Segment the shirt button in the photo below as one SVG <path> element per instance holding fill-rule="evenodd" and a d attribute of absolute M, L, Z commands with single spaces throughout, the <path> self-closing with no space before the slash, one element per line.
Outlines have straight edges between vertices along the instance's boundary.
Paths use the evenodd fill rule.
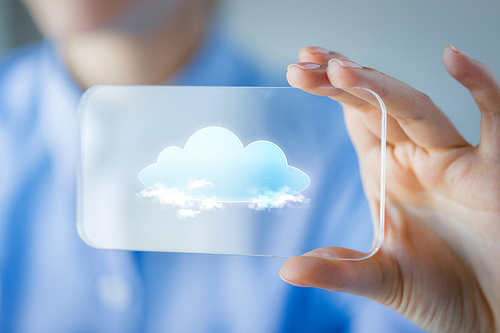
<path fill-rule="evenodd" d="M 124 311 L 130 307 L 132 303 L 132 289 L 130 284 L 127 280 L 122 277 L 118 275 L 105 275 L 98 280 L 96 284 L 96 289 L 99 300 L 107 307 L 111 310 L 118 312 Z"/>

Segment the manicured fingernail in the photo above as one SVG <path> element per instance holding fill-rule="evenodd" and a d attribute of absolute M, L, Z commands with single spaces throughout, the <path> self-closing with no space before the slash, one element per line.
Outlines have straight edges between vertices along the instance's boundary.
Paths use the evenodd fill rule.
<path fill-rule="evenodd" d="M 304 70 L 311 70 L 318 69 L 322 67 L 322 65 L 318 63 L 304 62 L 299 62 L 301 63 L 297 63 L 289 65 L 287 69 L 288 70 L 292 67 L 297 67 Z"/>
<path fill-rule="evenodd" d="M 446 45 L 445 48 L 448 47 L 450 47 L 454 52 L 465 55 L 465 53 L 457 48 L 451 45 Z"/>
<path fill-rule="evenodd" d="M 322 54 L 326 55 L 331 53 L 331 52 L 323 48 L 319 47 L 306 47 L 301 49 L 304 50 L 310 53 L 315 54 Z"/>
<path fill-rule="evenodd" d="M 350 68 L 361 69 L 364 67 L 352 61 L 343 59 L 332 59 L 328 62 L 329 66 L 332 62 L 336 62 L 345 68 Z"/>

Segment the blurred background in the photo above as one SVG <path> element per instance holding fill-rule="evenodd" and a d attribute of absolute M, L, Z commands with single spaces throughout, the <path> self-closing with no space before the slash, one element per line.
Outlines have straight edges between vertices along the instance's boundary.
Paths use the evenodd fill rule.
<path fill-rule="evenodd" d="M 0 54 L 1 54 L 11 48 L 36 41 L 42 38 L 30 18 L 24 7 L 19 0 L 0 0 Z"/>
<path fill-rule="evenodd" d="M 375 68 L 399 79 L 426 93 L 445 111 L 468 141 L 474 144 L 479 143 L 479 113 L 467 91 L 447 75 L 441 60 L 441 54 L 445 44 L 452 44 L 471 56 L 486 62 L 500 78 L 500 0 L 428 0 L 412 1 L 390 0 L 360 0 L 346 1 L 324 0 L 254 0 L 250 1 L 232 0 L 220 0 L 219 14 L 225 28 L 245 51 L 270 70 L 285 74 L 287 65 L 297 61 L 298 49 L 303 46 L 316 45 L 340 52 L 362 65 Z M 19 0 L 0 0 L 0 54 L 11 48 L 38 40 L 40 37 Z"/>

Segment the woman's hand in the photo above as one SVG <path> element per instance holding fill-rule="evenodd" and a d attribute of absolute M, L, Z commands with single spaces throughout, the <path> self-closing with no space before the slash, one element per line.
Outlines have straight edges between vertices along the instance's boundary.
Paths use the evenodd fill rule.
<path fill-rule="evenodd" d="M 496 332 L 500 330 L 500 83 L 489 68 L 448 45 L 443 52 L 444 64 L 450 75 L 469 89 L 482 114 L 480 144 L 474 148 L 465 141 L 442 111 L 425 95 L 397 80 L 372 69 L 363 67 L 338 54 L 314 47 L 301 49 L 299 57 L 302 62 L 289 67 L 287 78 L 291 85 L 313 93 L 319 93 L 318 88 L 324 86 L 369 88 L 379 94 L 385 102 L 389 116 L 387 131 L 386 233 L 383 246 L 373 257 L 360 261 L 341 261 L 332 259 L 340 248 L 322 248 L 288 260 L 280 272 L 283 279 L 293 284 L 346 292 L 370 298 L 394 309 L 425 329 L 435 332 Z M 339 101 L 343 104 L 347 127 L 358 154 L 366 194 L 370 204 L 375 211 L 379 201 L 378 185 L 379 177 L 370 166 L 380 153 L 380 111 L 370 104 L 356 99 Z"/>

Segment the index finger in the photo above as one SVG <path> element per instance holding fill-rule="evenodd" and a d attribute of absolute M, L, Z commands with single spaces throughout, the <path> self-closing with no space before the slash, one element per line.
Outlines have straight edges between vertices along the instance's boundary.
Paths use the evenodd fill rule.
<path fill-rule="evenodd" d="M 405 133 L 416 145 L 427 150 L 454 148 L 469 145 L 456 129 L 448 118 L 432 101 L 428 96 L 395 79 L 373 69 L 360 66 L 352 62 L 339 59 L 333 59 L 329 63 L 327 70 L 328 79 L 333 86 L 342 88 L 355 87 L 363 87 L 374 91 L 382 98 L 387 108 L 387 112 L 395 118 Z"/>

